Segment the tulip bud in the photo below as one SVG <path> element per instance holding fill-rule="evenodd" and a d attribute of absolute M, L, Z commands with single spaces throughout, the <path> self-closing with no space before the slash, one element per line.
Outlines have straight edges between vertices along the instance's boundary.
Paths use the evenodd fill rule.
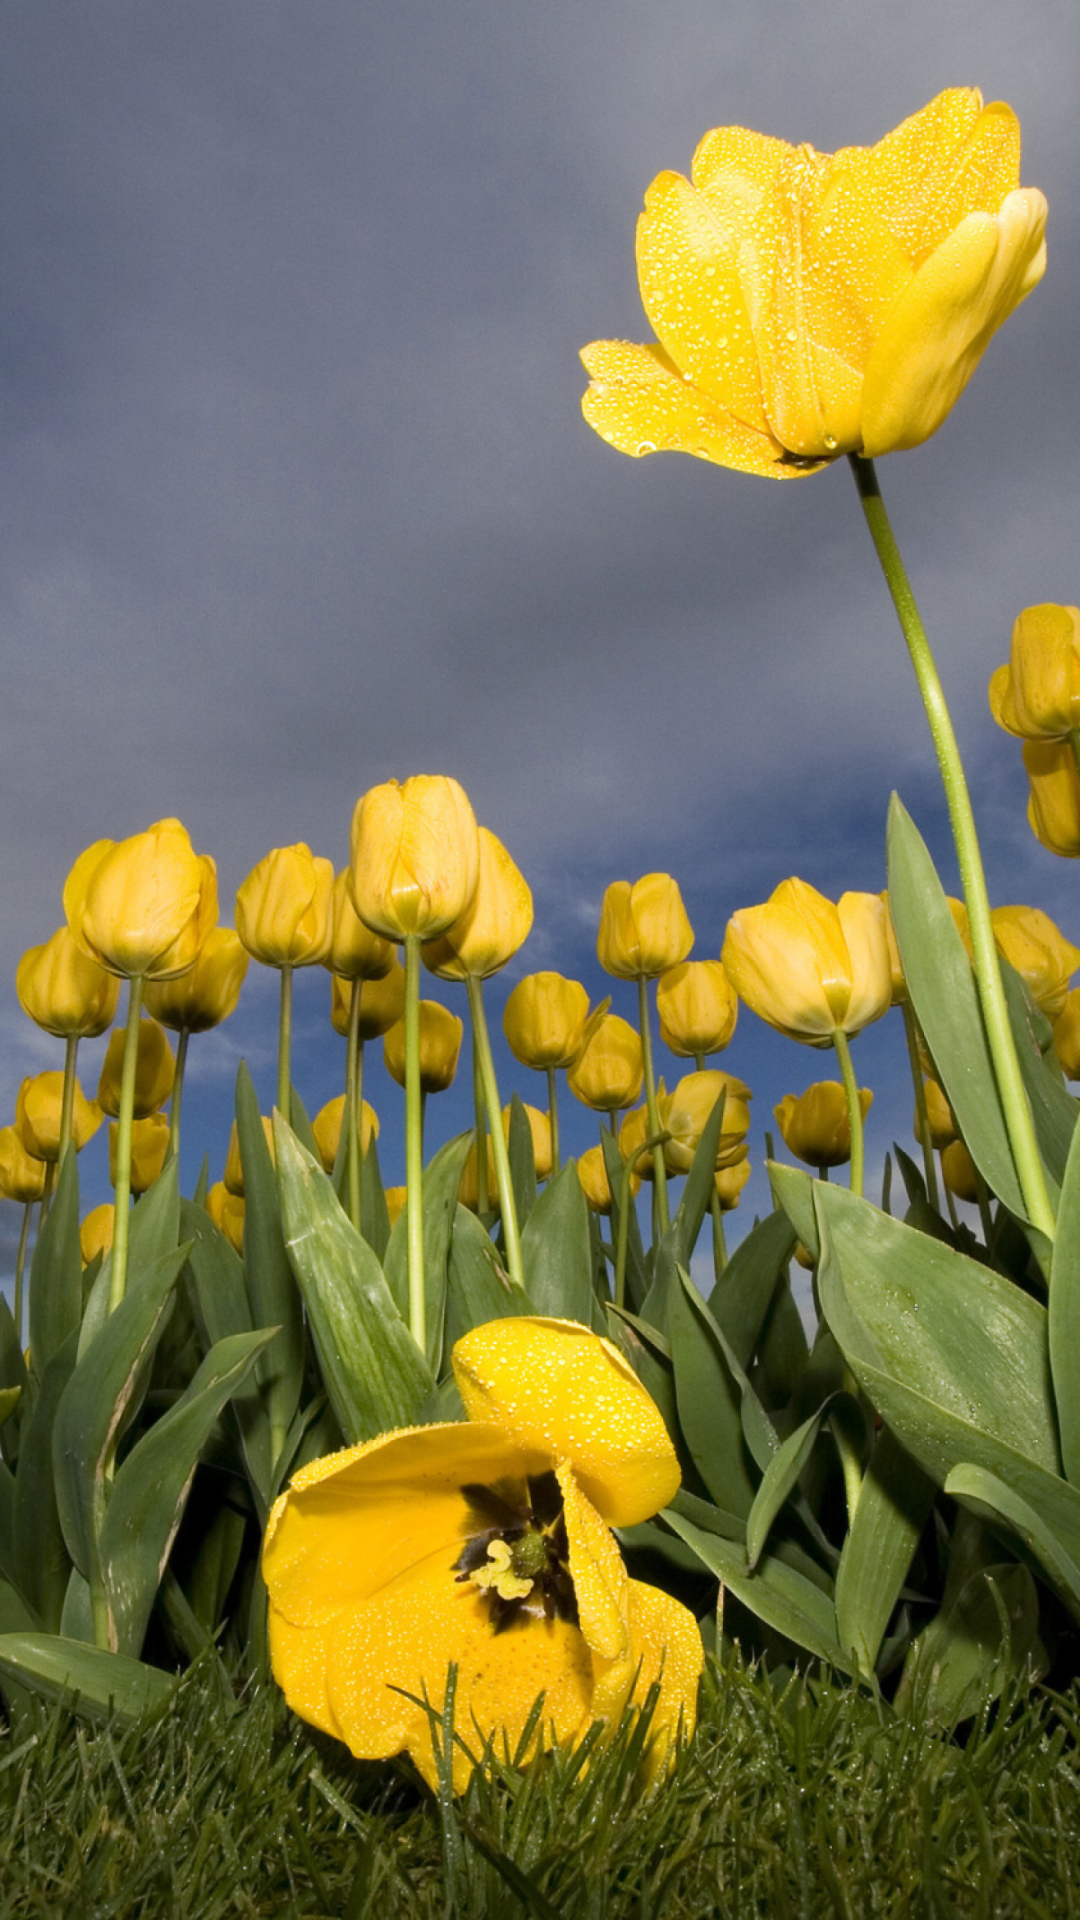
<path fill-rule="evenodd" d="M 533 903 L 530 889 L 504 846 L 487 828 L 478 829 L 479 851 L 477 885 L 465 910 L 440 937 L 426 942 L 420 950 L 426 967 L 440 978 L 459 981 L 471 977 L 486 978 L 506 964 L 524 943 L 533 923 Z"/>
<path fill-rule="evenodd" d="M 950 1105 L 940 1085 L 931 1077 L 924 1082 L 924 1091 L 931 1146 L 937 1151 L 941 1151 L 957 1137 L 957 1127 Z M 916 1112 L 914 1131 L 919 1138 L 918 1116 Z"/>
<path fill-rule="evenodd" d="M 524 1113 L 529 1125 L 531 1137 L 536 1177 L 542 1182 L 550 1178 L 553 1163 L 550 1119 L 547 1113 L 527 1103 L 522 1103 Z M 504 1137 L 509 1145 L 511 1117 L 511 1105 L 502 1108 L 502 1125 Z"/>
<path fill-rule="evenodd" d="M 144 1018 L 139 1021 L 133 1114 L 136 1119 L 142 1119 L 158 1111 L 169 1098 L 174 1084 L 175 1061 L 165 1030 L 155 1020 Z M 117 1029 L 111 1036 L 102 1067 L 97 1092 L 97 1101 L 103 1112 L 115 1118 L 120 1112 L 120 1092 L 126 1041 L 125 1029 Z"/>
<path fill-rule="evenodd" d="M 246 1206 L 242 1196 L 230 1192 L 221 1181 L 211 1186 L 207 1194 L 207 1211 L 211 1219 L 239 1255 L 243 1256 L 244 1224 Z"/>
<path fill-rule="evenodd" d="M 639 1181 L 652 1181 L 655 1173 L 655 1162 L 651 1152 L 641 1151 L 651 1137 L 647 1107 L 643 1105 L 628 1112 L 618 1128 L 617 1143 L 623 1161 L 632 1162 L 635 1175 Z M 662 1080 L 658 1088 L 658 1101 L 664 1091 Z"/>
<path fill-rule="evenodd" d="M 1062 857 L 1080 857 L 1080 780 L 1071 741 L 1025 741 L 1022 752 L 1029 783 L 1028 822 L 1037 839 L 1051 852 Z"/>
<path fill-rule="evenodd" d="M 728 1045 L 735 1031 L 739 1003 L 720 960 L 682 961 L 663 973 L 657 983 L 657 1003 L 662 1041 L 675 1055 L 691 1058 L 721 1051 Z"/>
<path fill-rule="evenodd" d="M 394 1185 L 386 1188 L 384 1196 L 386 1201 L 388 1215 L 391 1227 L 405 1210 L 407 1191 L 406 1187 L 402 1185 Z"/>
<path fill-rule="evenodd" d="M 381 1037 L 403 1017 L 405 992 L 404 968 L 394 955 L 390 971 L 384 977 L 364 980 L 360 983 L 359 1038 L 364 1041 Z M 346 1037 L 348 1033 L 353 981 L 334 975 L 332 979 L 331 1018 L 335 1031 Z"/>
<path fill-rule="evenodd" d="M 308 845 L 301 843 L 273 850 L 261 860 L 242 883 L 236 895 L 236 929 L 241 941 L 251 956 L 266 965 L 283 969 L 323 962 L 330 950 L 332 931 L 333 864 L 327 859 L 313 856 Z"/>
<path fill-rule="evenodd" d="M 137 1195 L 144 1193 L 153 1185 L 161 1172 L 168 1151 L 170 1130 L 167 1117 L 159 1112 L 153 1112 L 145 1117 L 133 1120 L 130 1168 L 130 1191 Z M 114 1121 L 109 1128 L 109 1157 L 110 1179 L 115 1188 L 117 1182 L 119 1125 Z"/>
<path fill-rule="evenodd" d="M 978 1200 L 979 1188 L 976 1170 L 968 1148 L 961 1139 L 956 1139 L 944 1149 L 941 1155 L 942 1173 L 947 1187 L 958 1199 L 974 1203 Z"/>
<path fill-rule="evenodd" d="M 892 982 L 884 908 L 878 895 L 846 892 L 836 906 L 798 878 L 782 882 L 766 904 L 738 911 L 729 921 L 721 958 L 736 991 L 761 1019 L 793 1038 L 815 1046 L 827 1046 L 838 1028 L 850 1037 L 881 1016 L 891 1004 Z"/>
<path fill-rule="evenodd" d="M 794 1155 L 818 1170 L 847 1164 L 851 1155 L 851 1136 L 845 1091 L 841 1084 L 830 1080 L 813 1084 L 800 1097 L 789 1093 L 774 1109 L 776 1122 L 785 1144 Z M 873 1093 L 861 1088 L 858 1094 L 860 1109 L 864 1120 L 872 1103 Z"/>
<path fill-rule="evenodd" d="M 323 963 L 332 973 L 350 984 L 354 980 L 373 981 L 385 978 L 397 962 L 393 944 L 372 931 L 357 915 L 352 896 L 352 871 L 344 868 L 335 878 L 332 897 L 332 941 Z"/>
<path fill-rule="evenodd" d="M 226 1191 L 239 1199 L 244 1196 L 244 1181 L 237 1126 L 235 1120 L 231 1127 L 222 1183 Z M 261 1124 L 272 1164 L 276 1165 L 276 1152 L 272 1120 L 269 1116 L 260 1115 Z"/>
<path fill-rule="evenodd" d="M 750 1124 L 749 1102 L 753 1095 L 747 1085 L 735 1076 L 716 1070 L 703 1070 L 683 1077 L 670 1094 L 659 1094 L 657 1104 L 661 1125 L 672 1136 L 663 1147 L 665 1162 L 671 1174 L 687 1173 L 691 1168 L 700 1137 L 722 1091 L 726 1094 L 715 1164 L 717 1168 L 735 1163 L 745 1155 L 745 1140 Z"/>
<path fill-rule="evenodd" d="M 738 1205 L 743 1190 L 750 1176 L 751 1168 L 749 1160 L 745 1158 L 740 1161 L 719 1169 L 715 1172 L 715 1185 L 722 1212 L 733 1211 Z"/>
<path fill-rule="evenodd" d="M 103 1203 L 90 1211 L 81 1222 L 79 1232 L 81 1260 L 84 1267 L 89 1265 L 99 1255 L 103 1256 L 111 1249 L 115 1227 L 115 1209 L 113 1203 Z"/>
<path fill-rule="evenodd" d="M 86 850 L 75 863 L 64 886 L 63 905 L 72 934 L 87 953 L 109 971 L 125 977 L 168 978 L 188 969 L 218 916 L 216 866 L 209 856 L 195 856 L 188 834 L 177 819 L 165 819 L 138 835 L 119 842 L 101 840 Z"/>
<path fill-rule="evenodd" d="M 594 1146 L 579 1156 L 576 1162 L 578 1178 L 587 1203 L 594 1212 L 605 1215 L 611 1214 L 612 1198 L 602 1146 Z M 641 1189 L 641 1174 L 635 1168 L 630 1177 L 630 1191 L 633 1198 Z M 647 1155 L 637 1162 L 638 1169 L 647 1166 L 651 1174 L 651 1163 Z"/>
<path fill-rule="evenodd" d="M 220 925 L 210 930 L 189 971 L 168 981 L 148 983 L 144 995 L 144 1006 L 147 1013 L 167 1028 L 194 1033 L 212 1030 L 234 1012 L 248 965 L 248 956 L 236 932 Z"/>
<path fill-rule="evenodd" d="M 22 1080 L 17 1097 L 15 1125 L 26 1151 L 39 1159 L 52 1162 L 58 1161 L 64 1075 L 59 1069 L 40 1073 Z M 71 1143 L 79 1152 L 101 1125 L 103 1117 L 101 1109 L 96 1103 L 87 1101 L 77 1080 L 75 1081 Z"/>
<path fill-rule="evenodd" d="M 604 895 L 596 950 L 602 968 L 617 977 L 631 979 L 656 977 L 684 960 L 691 949 L 694 938 L 677 883 L 669 874 L 648 874 L 633 884 L 620 880 L 609 885 Z"/>
<path fill-rule="evenodd" d="M 587 1034 L 584 1047 L 568 1073 L 568 1084 L 573 1094 L 584 1104 L 598 1111 L 613 1112 L 633 1105 L 641 1093 L 644 1075 L 641 1041 L 635 1029 L 619 1016 L 605 1013 Z"/>
<path fill-rule="evenodd" d="M 41 1199 L 44 1191 L 47 1168 L 46 1160 L 29 1152 L 24 1143 L 20 1130 L 15 1126 L 0 1127 L 0 1197 L 30 1205 Z"/>
<path fill-rule="evenodd" d="M 395 942 L 414 935 L 425 941 L 444 933 L 464 913 L 477 886 L 480 853 L 477 824 L 465 792 L 455 780 L 441 776 L 414 776 L 400 786 L 395 780 L 372 788 L 357 803 L 352 820 L 352 885 L 354 905 L 361 919 L 376 932 Z"/>
<path fill-rule="evenodd" d="M 333 1173 L 337 1160 L 344 1117 L 346 1096 L 342 1094 L 326 1103 L 312 1121 L 312 1131 L 321 1164 L 327 1173 Z M 379 1136 L 379 1121 L 373 1109 L 366 1100 L 361 1100 L 361 1155 L 366 1155 L 371 1139 Z"/>
<path fill-rule="evenodd" d="M 992 716 L 1004 730 L 1029 740 L 1066 740 L 1071 731 L 1080 727 L 1080 608 L 1046 603 L 1024 609 L 1013 624 L 1010 662 L 996 670 L 988 687 Z"/>
<path fill-rule="evenodd" d="M 519 980 L 508 996 L 503 1013 L 503 1030 L 512 1053 L 521 1064 L 539 1070 L 570 1067 L 583 1047 L 589 1011 L 589 996 L 584 986 L 555 972 L 547 971 L 528 975 Z"/>
<path fill-rule="evenodd" d="M 1067 995 L 1064 1006 L 1053 1026 L 1053 1042 L 1054 1050 L 1066 1078 L 1070 1080 L 1080 1080 L 1080 988 L 1072 988 Z"/>
<path fill-rule="evenodd" d="M 426 1094 L 448 1089 L 455 1077 L 464 1029 L 463 1021 L 438 1003 L 421 999 L 419 1003 L 419 1054 L 421 1091 Z M 385 1033 L 383 1044 L 385 1065 L 392 1078 L 401 1086 L 405 1086 L 405 1029 L 403 1019 Z"/>
<path fill-rule="evenodd" d="M 1049 917 L 1039 909 L 1022 906 L 1006 906 L 991 910 L 991 921 L 996 945 L 1010 965 L 1019 973 L 1036 1004 L 1053 1023 L 1064 1008 L 1070 977 L 1080 963 L 1080 950 L 1064 937 Z"/>
<path fill-rule="evenodd" d="M 96 1037 L 106 1030 L 114 1018 L 120 992 L 120 980 L 88 956 L 66 925 L 57 930 L 45 944 L 28 949 L 19 961 L 16 978 L 16 991 L 24 1012 L 46 1031 L 58 1037 Z"/>

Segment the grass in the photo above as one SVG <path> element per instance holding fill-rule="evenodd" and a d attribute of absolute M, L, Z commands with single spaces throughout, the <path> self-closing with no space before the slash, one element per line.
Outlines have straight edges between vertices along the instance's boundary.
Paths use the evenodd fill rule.
<path fill-rule="evenodd" d="M 92 1920 L 219 1920 L 219 1916 L 335 1916 L 335 1920 L 519 1920 L 712 1920 L 712 1916 L 806 1917 L 1027 1916 L 1080 1920 L 1080 1695 L 1035 1694 L 989 1710 L 958 1739 L 897 1718 L 864 1693 L 826 1681 L 776 1683 L 732 1654 L 708 1672 L 699 1729 L 668 1784 L 645 1798 L 634 1783 L 635 1731 L 631 1727 L 608 1750 L 552 1757 L 522 1775 L 477 1776 L 462 1801 L 441 1803 L 418 1787 L 405 1769 L 363 1763 L 291 1719 L 273 1688 L 252 1688 L 238 1707 L 218 1668 L 201 1662 L 183 1682 L 173 1708 L 154 1724 L 89 1726 L 64 1711 L 34 1705 L 0 1735 L 0 1916 L 72 1915 Z"/>

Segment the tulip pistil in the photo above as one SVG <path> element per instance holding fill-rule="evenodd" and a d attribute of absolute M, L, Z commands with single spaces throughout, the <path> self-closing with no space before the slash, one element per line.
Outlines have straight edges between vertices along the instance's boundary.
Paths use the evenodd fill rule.
<path fill-rule="evenodd" d="M 488 1600 L 495 1632 L 523 1622 L 525 1617 L 563 1620 L 578 1624 L 578 1610 L 568 1563 L 568 1544 L 560 1490 L 555 1474 L 550 1472 L 519 1482 L 501 1482 L 494 1486 L 471 1484 L 461 1489 L 469 1507 L 469 1538 L 454 1564 L 458 1582 L 470 1582 Z"/>

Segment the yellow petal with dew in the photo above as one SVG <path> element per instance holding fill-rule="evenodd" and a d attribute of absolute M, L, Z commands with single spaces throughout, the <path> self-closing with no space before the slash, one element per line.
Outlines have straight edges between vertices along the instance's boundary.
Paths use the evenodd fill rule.
<path fill-rule="evenodd" d="M 583 416 L 606 441 L 635 458 L 663 450 L 687 453 L 731 469 L 778 479 L 796 478 L 815 468 L 785 460 L 784 449 L 767 434 L 746 426 L 687 382 L 660 347 L 600 340 L 583 349 L 581 358 L 592 380 L 582 400 Z"/>
<path fill-rule="evenodd" d="M 578 1612 L 580 1630 L 593 1653 L 607 1659 L 619 1658 L 629 1647 L 626 1568 L 614 1536 L 578 1485 L 573 1468 L 563 1463 L 556 1472 L 563 1497 L 563 1516 L 566 1528 L 570 1570 Z"/>
<path fill-rule="evenodd" d="M 1006 196 L 1019 186 L 1020 128 L 1014 112 L 1002 101 L 984 107 L 978 89 L 950 89 L 940 95 L 869 149 L 846 149 L 835 154 L 834 167 L 850 173 L 860 195 L 885 220 L 913 266 L 918 266 L 971 211 L 997 212 Z"/>
<path fill-rule="evenodd" d="M 637 228 L 637 262 L 640 290 L 646 314 L 665 351 L 683 375 L 719 407 L 761 434 L 767 431 L 763 410 L 759 361 L 741 276 L 738 241 L 707 197 L 699 193 L 678 173 L 663 173 L 649 187 Z"/>
<path fill-rule="evenodd" d="M 593 1715 L 615 1725 L 628 1706 L 643 1706 L 651 1686 L 660 1683 L 646 1756 L 646 1774 L 654 1779 L 668 1763 L 675 1740 L 691 1736 L 696 1722 L 698 1687 L 704 1661 L 702 1638 L 694 1615 L 678 1600 L 651 1585 L 632 1580 L 628 1582 L 627 1603 L 630 1637 L 628 1653 L 606 1666 L 600 1659 L 594 1661 Z"/>
<path fill-rule="evenodd" d="M 340 1740 L 346 1736 L 331 1707 L 328 1689 L 329 1658 L 338 1616 L 334 1615 L 313 1625 L 299 1626 L 285 1616 L 271 1601 L 268 1608 L 268 1637 L 272 1672 L 290 1707 L 305 1721 Z"/>
<path fill-rule="evenodd" d="M 837 913 L 849 957 L 850 983 L 846 1007 L 841 1024 L 848 1035 L 856 1034 L 889 1009 L 892 995 L 892 976 L 884 905 L 879 895 L 850 891 L 842 895 L 837 905 Z"/>

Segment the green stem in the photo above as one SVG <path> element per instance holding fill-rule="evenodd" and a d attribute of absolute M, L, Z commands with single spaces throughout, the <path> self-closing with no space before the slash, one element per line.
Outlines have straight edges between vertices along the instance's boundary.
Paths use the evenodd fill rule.
<path fill-rule="evenodd" d="M 839 1027 L 833 1030 L 832 1039 L 840 1066 L 846 1100 L 851 1141 L 850 1190 L 861 1198 L 863 1192 L 864 1170 L 864 1151 L 862 1114 L 847 1036 Z"/>
<path fill-rule="evenodd" d="M 34 1201 L 24 1203 L 15 1265 L 13 1315 L 17 1341 L 21 1349 L 22 1341 L 23 1286 L 26 1254 L 31 1213 Z"/>
<path fill-rule="evenodd" d="M 650 1137 L 624 1161 L 621 1178 L 614 1284 L 614 1304 L 621 1309 L 625 1304 L 625 1281 L 628 1247 L 629 1213 L 633 1203 L 631 1189 L 632 1175 L 638 1160 L 655 1149 L 657 1142 Z M 660 1146 L 670 1137 L 666 1132 L 661 1134 L 659 1142 Z"/>
<path fill-rule="evenodd" d="M 423 1221 L 423 1114 L 420 1079 L 419 969 L 420 965 L 420 941 L 417 935 L 406 935 L 404 944 L 405 993 L 404 1014 L 405 1066 L 406 1227 L 409 1315 L 411 1333 L 422 1353 L 426 1351 L 426 1316 Z"/>
<path fill-rule="evenodd" d="M 549 1065 L 547 1069 L 548 1103 L 548 1111 L 551 1140 L 552 1166 L 552 1176 L 557 1176 L 561 1169 L 560 1144 L 557 1098 L 557 1070 Z"/>
<path fill-rule="evenodd" d="M 990 916 L 990 908 L 972 808 L 955 735 L 931 650 L 888 518 L 872 461 L 851 454 L 850 459 L 864 513 L 904 636 L 922 697 L 943 781 L 969 920 L 977 986 L 996 1078 L 1025 1207 L 1032 1224 L 1052 1243 L 1055 1232 L 1055 1222 L 1008 1015 Z"/>
<path fill-rule="evenodd" d="M 352 1224 L 359 1233 L 361 1229 L 362 1045 L 359 1029 L 363 979 L 356 978 L 351 981 L 346 1061 L 345 1099 L 347 1191 L 347 1213 Z"/>
<path fill-rule="evenodd" d="M 281 968 L 277 1105 L 278 1109 L 286 1123 L 291 1124 L 291 1038 L 292 1016 L 292 967 L 287 965 Z"/>
<path fill-rule="evenodd" d="M 133 976 L 129 982 L 129 997 L 117 1127 L 117 1166 L 114 1192 L 115 1208 L 110 1277 L 109 1312 L 113 1312 L 124 1298 L 126 1287 L 129 1215 L 131 1151 L 136 1072 L 141 1011 L 144 982 L 142 976 Z"/>
<path fill-rule="evenodd" d="M 170 1107 L 169 1158 L 176 1157 L 179 1152 L 182 1099 L 188 1047 L 191 1029 L 185 1027 L 179 1030 L 175 1063 L 174 1079 Z"/>
<path fill-rule="evenodd" d="M 714 1184 L 710 1202 L 710 1209 L 712 1220 L 714 1264 L 714 1277 L 719 1282 L 727 1263 L 726 1240 L 723 1225 L 723 1212 L 714 1179 Z"/>
<path fill-rule="evenodd" d="M 909 1003 L 904 1001 L 901 1008 L 903 1017 L 909 1064 L 913 1084 L 916 1113 L 916 1131 L 922 1150 L 928 1198 L 935 1211 L 941 1211 L 933 1144 L 931 1138 L 924 1082 L 919 1052 L 915 1017 Z"/>
<path fill-rule="evenodd" d="M 657 1104 L 652 1052 L 648 997 L 648 981 L 643 975 L 638 977 L 639 1024 L 643 1057 L 644 1083 L 649 1135 L 656 1138 L 662 1131 Z M 665 1232 L 670 1223 L 664 1158 L 662 1148 L 657 1145 L 653 1152 L 654 1186 L 654 1205 L 656 1220 L 660 1233 Z"/>
<path fill-rule="evenodd" d="M 72 1034 L 66 1037 L 64 1074 L 58 1156 L 58 1164 L 62 1166 L 66 1152 L 71 1141 L 76 1079 L 76 1064 L 79 1035 Z"/>
<path fill-rule="evenodd" d="M 473 1087 L 478 1215 L 483 1219 L 490 1210 L 490 1197 L 488 1183 L 487 1133 L 485 1100 L 478 1037 L 474 1022 L 472 1034 Z"/>
<path fill-rule="evenodd" d="M 511 1179 L 508 1150 L 503 1130 L 498 1090 L 482 998 L 482 983 L 478 976 L 468 975 L 466 982 L 476 1053 L 483 1089 L 500 1200 L 502 1224 L 508 1272 L 511 1283 L 524 1289 L 524 1273 L 519 1228 Z M 478 1137 L 478 1173 L 481 1142 Z"/>

